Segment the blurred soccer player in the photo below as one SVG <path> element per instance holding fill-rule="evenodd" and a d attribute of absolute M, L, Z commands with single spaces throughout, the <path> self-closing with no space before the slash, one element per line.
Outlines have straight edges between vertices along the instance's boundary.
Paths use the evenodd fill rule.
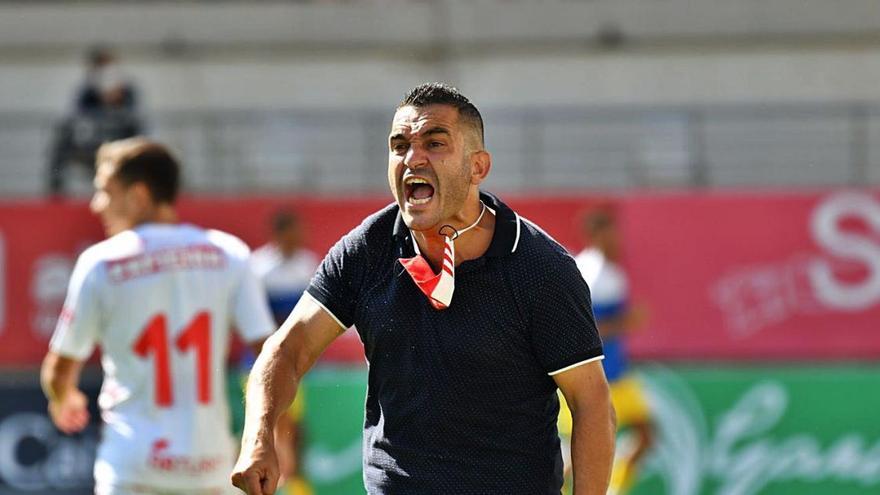
<path fill-rule="evenodd" d="M 271 217 L 271 238 L 270 242 L 254 251 L 252 257 L 252 263 L 255 272 L 262 282 L 266 290 L 272 311 L 278 326 L 287 318 L 304 292 L 321 261 L 316 254 L 304 246 L 306 238 L 300 218 L 288 211 L 279 211 Z"/>
<path fill-rule="evenodd" d="M 592 244 L 574 258 L 591 291 L 593 313 L 602 337 L 605 354 L 603 364 L 610 387 L 612 401 L 618 416 L 618 425 L 622 428 L 630 427 L 634 434 L 634 444 L 628 449 L 621 449 L 618 453 L 612 474 L 610 494 L 620 495 L 627 492 L 636 479 L 638 464 L 653 442 L 653 430 L 650 410 L 641 385 L 637 378 L 629 371 L 624 340 L 626 334 L 642 325 L 645 320 L 645 309 L 630 302 L 627 275 L 618 263 L 621 249 L 620 238 L 612 210 L 600 207 L 585 218 L 585 233 Z"/>
<path fill-rule="evenodd" d="M 271 310 L 279 327 L 289 315 L 306 289 L 320 262 L 316 254 L 305 247 L 306 237 L 302 222 L 293 212 L 283 210 L 275 213 L 270 220 L 271 238 L 270 242 L 254 251 L 251 259 L 254 270 L 266 289 Z M 307 495 L 313 492 L 308 483 L 301 475 L 301 456 L 304 433 L 303 420 L 305 409 L 305 397 L 301 388 L 291 407 L 279 419 L 276 429 L 276 450 L 278 454 L 281 478 L 280 495 Z"/>
<path fill-rule="evenodd" d="M 80 255 L 72 275 L 65 304 L 43 365 L 41 379 L 53 423 L 66 434 L 80 431 L 88 424 L 87 399 L 77 387 L 82 364 L 99 344 L 105 381 L 98 400 L 105 423 L 94 469 L 97 495 L 158 494 L 224 494 L 235 446 L 229 431 L 229 414 L 225 396 L 225 362 L 232 326 L 256 349 L 274 328 L 263 291 L 249 265 L 249 248 L 230 234 L 179 223 L 174 204 L 178 192 L 179 164 L 162 145 L 140 137 L 106 144 L 99 149 L 91 210 L 101 218 L 109 239 L 92 246 Z"/>

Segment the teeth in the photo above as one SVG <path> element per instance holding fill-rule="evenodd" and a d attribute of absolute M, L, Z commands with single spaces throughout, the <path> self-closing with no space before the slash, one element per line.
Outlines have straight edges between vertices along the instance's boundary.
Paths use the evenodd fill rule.
<path fill-rule="evenodd" d="M 409 177 L 404 180 L 404 185 L 409 186 L 422 184 L 431 185 L 428 181 L 422 178 L 418 177 Z M 407 202 L 412 205 L 423 205 L 427 203 L 432 199 L 433 195 L 432 196 L 425 198 L 420 199 L 411 197 L 407 198 Z"/>

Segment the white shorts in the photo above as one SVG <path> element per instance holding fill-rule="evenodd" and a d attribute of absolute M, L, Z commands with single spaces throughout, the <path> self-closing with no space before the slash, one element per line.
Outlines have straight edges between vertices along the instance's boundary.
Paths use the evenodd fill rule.
<path fill-rule="evenodd" d="M 155 488 L 144 485 L 125 484 L 123 485 L 96 485 L 95 490 L 95 495 L 235 495 L 233 494 L 243 495 L 230 484 L 229 488 L 197 489 L 179 489 Z"/>

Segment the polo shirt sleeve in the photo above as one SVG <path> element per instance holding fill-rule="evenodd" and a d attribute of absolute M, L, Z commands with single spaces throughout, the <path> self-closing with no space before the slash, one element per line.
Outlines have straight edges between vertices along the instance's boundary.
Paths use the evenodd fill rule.
<path fill-rule="evenodd" d="M 572 258 L 566 255 L 560 255 L 555 263 L 546 270 L 542 270 L 542 276 L 533 300 L 532 313 L 532 343 L 539 363 L 546 373 L 553 375 L 585 363 L 603 358 L 602 344 L 591 309 L 590 295 L 588 287 Z"/>
<path fill-rule="evenodd" d="M 367 269 L 368 261 L 363 239 L 353 231 L 339 240 L 327 254 L 312 279 L 306 293 L 329 313 L 342 327 L 347 329 L 353 325 L 356 306 L 364 273 Z"/>

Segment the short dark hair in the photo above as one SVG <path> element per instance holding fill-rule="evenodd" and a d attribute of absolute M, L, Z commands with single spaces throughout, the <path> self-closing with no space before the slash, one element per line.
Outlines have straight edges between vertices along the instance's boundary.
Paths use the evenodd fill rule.
<path fill-rule="evenodd" d="M 89 47 L 86 53 L 86 61 L 89 66 L 95 68 L 112 61 L 115 59 L 115 55 L 111 48 L 105 45 L 98 44 Z"/>
<path fill-rule="evenodd" d="M 100 147 L 97 153 L 97 165 L 108 162 L 114 167 L 113 177 L 128 186 L 139 182 L 145 184 L 153 200 L 158 203 L 173 204 L 177 198 L 180 185 L 180 166 L 177 160 L 166 147 L 154 141 L 141 137 L 136 137 L 107 143 Z"/>
<path fill-rule="evenodd" d="M 613 207 L 609 205 L 602 205 L 588 212 L 584 217 L 584 226 L 585 230 L 590 236 L 595 235 L 602 231 L 614 226 L 616 222 L 616 215 Z"/>
<path fill-rule="evenodd" d="M 421 84 L 408 92 L 398 106 L 397 110 L 406 106 L 421 107 L 437 104 L 452 106 L 458 110 L 460 119 L 476 131 L 479 138 L 479 145 L 484 146 L 484 129 L 482 117 L 479 111 L 468 98 L 461 94 L 457 88 L 443 83 L 434 82 Z"/>
<path fill-rule="evenodd" d="M 270 221 L 272 232 L 276 234 L 279 234 L 289 229 L 299 225 L 299 219 L 293 211 L 285 210 L 279 210 L 273 214 Z"/>

